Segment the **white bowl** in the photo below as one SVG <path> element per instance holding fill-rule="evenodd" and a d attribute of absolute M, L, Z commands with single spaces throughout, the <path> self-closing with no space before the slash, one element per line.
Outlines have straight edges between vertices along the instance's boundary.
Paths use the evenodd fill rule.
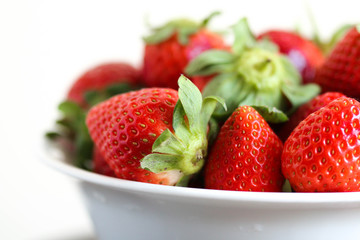
<path fill-rule="evenodd" d="M 43 158 L 46 164 L 76 179 L 93 222 L 95 231 L 99 239 L 158 239 L 192 239 L 221 240 L 244 239 L 254 240 L 259 239 L 266 240 L 297 239 L 301 240 L 314 239 L 318 240 L 345 239 L 360 239 L 360 192 L 346 193 L 278 193 L 244 192 L 213 190 L 166 186 L 143 183 L 112 178 L 93 173 L 74 167 L 59 154 L 47 151 Z"/>

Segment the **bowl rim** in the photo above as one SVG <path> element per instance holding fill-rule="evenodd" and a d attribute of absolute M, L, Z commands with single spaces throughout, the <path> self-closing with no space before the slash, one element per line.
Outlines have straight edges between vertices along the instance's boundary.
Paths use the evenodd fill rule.
<path fill-rule="evenodd" d="M 198 188 L 180 187 L 169 186 L 146 183 L 120 179 L 102 175 L 79 168 L 67 162 L 65 158 L 50 155 L 43 147 L 40 152 L 40 160 L 46 165 L 64 174 L 72 177 L 78 180 L 123 191 L 130 191 L 140 193 L 146 193 L 160 195 L 169 197 L 202 199 L 207 200 L 235 202 L 246 202 L 266 204 L 290 204 L 298 206 L 305 205 L 307 206 L 314 205 L 318 206 L 322 204 L 334 206 L 338 205 L 342 207 L 345 204 L 355 205 L 360 208 L 360 192 L 350 192 L 310 193 L 273 192 L 256 192 L 230 191 L 207 189 Z"/>

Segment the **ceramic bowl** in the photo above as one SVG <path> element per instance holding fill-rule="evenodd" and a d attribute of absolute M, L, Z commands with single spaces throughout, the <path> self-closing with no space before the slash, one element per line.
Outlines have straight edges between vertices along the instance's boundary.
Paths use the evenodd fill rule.
<path fill-rule="evenodd" d="M 360 239 L 360 192 L 348 193 L 275 193 L 226 191 L 156 185 L 112 178 L 86 171 L 75 167 L 59 154 L 53 154 L 47 151 L 43 158 L 45 163 L 57 170 L 72 177 L 76 180 L 93 223 L 97 237 L 102 240 L 123 239 L 141 240 L 146 239 L 170 239 L 174 240 L 181 239 L 231 240 L 248 239 L 274 240 L 289 239 L 296 240 L 319 239 Z"/>

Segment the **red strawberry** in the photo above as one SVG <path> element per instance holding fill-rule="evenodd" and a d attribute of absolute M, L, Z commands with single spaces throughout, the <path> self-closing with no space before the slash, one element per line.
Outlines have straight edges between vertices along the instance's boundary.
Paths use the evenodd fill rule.
<path fill-rule="evenodd" d="M 182 19 L 178 20 L 172 21 L 159 28 L 155 29 L 154 34 L 146 38 L 145 39 L 146 44 L 145 48 L 143 66 L 143 78 L 146 85 L 150 87 L 165 87 L 177 89 L 177 78 L 183 73 L 185 68 L 190 61 L 201 53 L 209 49 L 227 49 L 227 46 L 221 36 L 208 30 L 205 26 L 209 19 L 200 24 L 187 20 Z M 195 85 L 201 90 L 212 77 L 208 77 L 196 76 L 194 80 Z"/>
<path fill-rule="evenodd" d="M 110 167 L 119 178 L 144 182 L 172 185 L 185 183 L 191 175 L 197 172 L 202 168 L 207 148 L 207 141 L 206 137 L 207 125 L 211 115 L 216 106 L 216 98 L 205 98 L 203 102 L 200 92 L 189 80 L 182 76 L 179 80 L 179 93 L 175 90 L 164 88 L 149 88 L 118 95 L 94 107 L 89 111 L 86 122 L 91 136 Z"/>
<path fill-rule="evenodd" d="M 68 100 L 73 101 L 84 107 L 88 105 L 85 98 L 85 94 L 89 91 L 98 90 L 96 91 L 102 90 L 110 86 L 122 84 L 126 91 L 130 90 L 129 88 L 134 86 L 139 83 L 140 76 L 140 72 L 129 64 L 121 62 L 113 62 L 99 65 L 85 72 L 82 76 L 78 78 L 69 91 L 67 96 Z"/>
<path fill-rule="evenodd" d="M 320 49 L 311 41 L 295 33 L 287 31 L 279 30 L 270 30 L 259 35 L 258 38 L 260 39 L 265 38 L 269 38 L 273 42 L 279 47 L 279 51 L 287 56 L 302 76 L 303 82 L 306 83 L 313 82 L 315 75 L 316 70 L 324 61 L 324 57 Z"/>
<path fill-rule="evenodd" d="M 341 97 L 345 97 L 346 96 L 342 94 L 337 92 L 328 92 L 323 94 L 316 97 L 307 103 L 306 103 L 300 107 L 298 109 L 294 114 L 292 114 L 289 120 L 281 129 L 280 135 L 284 142 L 291 133 L 296 126 L 309 115 L 314 112 L 325 106 L 332 101 L 336 99 Z"/>
<path fill-rule="evenodd" d="M 116 177 L 115 173 L 114 172 L 109 166 L 100 152 L 98 148 L 94 147 L 93 156 L 93 171 L 102 175 L 110 176 L 112 177 Z"/>
<path fill-rule="evenodd" d="M 284 175 L 289 181 L 294 190 L 300 192 L 309 192 L 360 191 L 360 103 L 353 99 L 345 97 L 337 99 L 315 112 L 311 114 L 297 126 L 285 143 L 282 158 L 282 170 Z"/>
<path fill-rule="evenodd" d="M 356 98 L 360 96 L 360 34 L 358 28 L 354 27 L 348 31 L 344 38 L 336 44 L 333 50 L 322 66 L 319 69 L 315 81 L 317 83 L 321 86 L 323 92 L 332 91 L 337 91 L 341 92 L 350 97 Z"/>
<path fill-rule="evenodd" d="M 284 179 L 281 173 L 281 161 L 282 143 L 259 113 L 251 107 L 247 106 L 239 106 L 222 127 L 209 155 L 208 161 L 205 170 L 205 184 L 206 188 L 217 189 L 247 191 L 281 191 L 282 186 Z"/>

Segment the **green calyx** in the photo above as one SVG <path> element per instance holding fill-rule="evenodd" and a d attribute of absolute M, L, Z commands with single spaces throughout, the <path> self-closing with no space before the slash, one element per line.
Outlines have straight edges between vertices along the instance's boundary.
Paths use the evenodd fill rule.
<path fill-rule="evenodd" d="M 141 167 L 150 171 L 157 173 L 172 170 L 179 170 L 185 178 L 200 171 L 204 164 L 204 160 L 207 154 L 208 143 L 207 134 L 208 124 L 210 120 L 211 116 L 219 102 L 225 108 L 227 107 L 221 98 L 211 96 L 203 98 L 200 92 L 192 82 L 184 76 L 181 76 L 178 81 L 179 87 L 179 99 L 175 107 L 173 115 L 173 125 L 174 133 L 167 129 L 160 135 L 154 143 L 152 149 L 152 153 L 144 157 L 141 161 Z M 181 185 L 186 184 L 186 181 L 181 181 Z"/>
<path fill-rule="evenodd" d="M 147 44 L 157 44 L 167 40 L 177 32 L 178 41 L 185 46 L 188 42 L 190 36 L 206 26 L 210 21 L 213 17 L 219 14 L 219 12 L 212 13 L 200 23 L 187 19 L 176 19 L 171 21 L 160 27 L 152 29 L 152 34 L 148 36 L 143 38 Z"/>
<path fill-rule="evenodd" d="M 57 107 L 63 115 L 61 119 L 56 122 L 59 128 L 58 132 L 49 132 L 45 134 L 50 140 L 54 141 L 62 139 L 68 142 L 74 146 L 73 148 L 69 149 L 65 149 L 73 159 L 74 163 L 76 166 L 87 170 L 91 170 L 91 166 L 93 149 L 93 142 L 90 137 L 88 130 L 85 123 L 86 111 L 82 108 L 76 103 L 71 101 L 64 101 Z"/>
<path fill-rule="evenodd" d="M 84 93 L 84 97 L 86 101 L 86 102 L 90 107 L 108 99 L 113 96 L 131 91 L 140 89 L 142 87 L 140 86 L 135 86 L 130 84 L 125 81 L 120 83 L 112 84 L 103 89 L 97 90 L 89 90 Z"/>
<path fill-rule="evenodd" d="M 320 92 L 320 88 L 314 84 L 301 85 L 301 77 L 295 68 L 285 56 L 280 54 L 277 47 L 267 39 L 257 41 L 249 29 L 246 19 L 241 19 L 233 28 L 235 39 L 231 53 L 220 50 L 209 50 L 204 52 L 190 62 L 184 71 L 188 76 L 217 74 L 203 91 L 203 96 L 218 96 L 224 99 L 229 110 L 227 112 L 218 107 L 214 113 L 214 117 L 224 120 L 240 105 L 245 105 L 260 106 L 269 108 L 275 108 L 289 115 L 299 106 L 313 98 Z"/>

